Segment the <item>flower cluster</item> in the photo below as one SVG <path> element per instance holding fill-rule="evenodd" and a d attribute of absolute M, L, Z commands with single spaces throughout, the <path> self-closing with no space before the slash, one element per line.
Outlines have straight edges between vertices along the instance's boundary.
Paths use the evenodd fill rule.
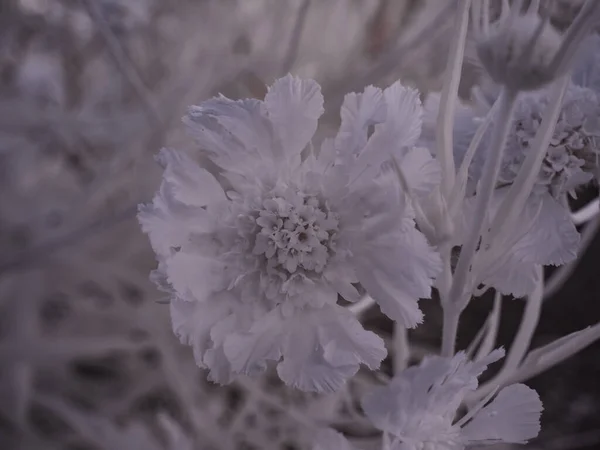
<path fill-rule="evenodd" d="M 153 202 L 140 208 L 139 219 L 160 261 L 154 277 L 169 296 L 174 330 L 184 344 L 192 345 L 198 366 L 209 369 L 209 379 L 226 384 L 239 374 L 255 375 L 266 369 L 268 360 L 278 362 L 278 374 L 285 383 L 307 391 L 334 391 L 357 371 L 361 363 L 376 369 L 387 353 L 380 337 L 364 329 L 354 315 L 338 303 L 339 296 L 350 303 L 360 299 L 357 283 L 361 284 L 388 316 L 405 327 L 414 327 L 423 320 L 417 301 L 430 296 L 433 280 L 440 271 L 440 258 L 417 228 L 409 194 L 402 189 L 419 192 L 434 184 L 429 164 L 433 161 L 427 150 L 413 147 L 421 130 L 421 107 L 417 92 L 397 83 L 383 91 L 370 86 L 361 94 L 348 94 L 342 107 L 342 125 L 335 139 L 326 139 L 317 152 L 310 143 L 323 110 L 323 99 L 317 82 L 286 76 L 272 84 L 264 100 L 235 101 L 219 96 L 190 109 L 185 121 L 201 147 L 195 155 L 164 149 L 158 159 L 165 169 L 162 185 Z M 393 158 L 404 168 L 408 184 L 403 186 L 391 172 L 382 173 L 382 164 Z M 211 171 L 198 163 L 203 158 L 211 163 Z"/>
<path fill-rule="evenodd" d="M 470 445 L 505 443 L 523 443 L 539 434 L 542 405 L 536 392 L 522 384 L 514 384 L 500 390 L 492 401 L 488 398 L 472 408 L 460 420 L 456 421 L 457 412 L 466 394 L 477 389 L 479 375 L 492 363 L 503 357 L 504 351 L 499 348 L 481 360 L 470 362 L 462 351 L 450 359 L 436 356 L 425 358 L 419 366 L 408 368 L 392 379 L 388 385 L 376 389 L 362 400 L 362 406 L 368 418 L 384 435 L 384 450 L 461 450 Z M 328 429 L 318 436 L 316 450 L 349 450 L 353 448 L 342 436 Z"/>

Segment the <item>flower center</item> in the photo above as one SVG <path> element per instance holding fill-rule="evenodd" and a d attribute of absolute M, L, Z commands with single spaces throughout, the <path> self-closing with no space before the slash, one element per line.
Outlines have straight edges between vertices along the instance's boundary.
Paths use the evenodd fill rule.
<path fill-rule="evenodd" d="M 321 273 L 325 267 L 329 257 L 334 250 L 335 238 L 337 234 L 339 221 L 338 216 L 314 196 L 291 193 L 282 197 L 276 196 L 265 199 L 256 219 L 256 224 L 260 227 L 256 237 L 253 250 L 254 255 L 263 255 L 266 259 L 266 269 L 269 274 L 275 274 L 285 280 L 296 274 L 301 274 L 305 276 Z"/>
<path fill-rule="evenodd" d="M 587 132 L 585 124 L 585 116 L 581 114 L 565 113 L 566 117 L 559 118 L 554 134 L 548 146 L 548 152 L 544 160 L 536 184 L 542 189 L 548 190 L 553 196 L 558 197 L 566 192 L 572 193 L 573 189 L 590 181 L 598 169 L 599 152 L 597 148 L 595 132 Z M 530 112 L 530 117 L 517 121 L 513 138 L 516 145 L 521 151 L 510 156 L 500 177 L 501 182 L 511 184 L 516 176 L 531 147 L 536 133 L 541 123 L 541 113 L 536 110 Z"/>

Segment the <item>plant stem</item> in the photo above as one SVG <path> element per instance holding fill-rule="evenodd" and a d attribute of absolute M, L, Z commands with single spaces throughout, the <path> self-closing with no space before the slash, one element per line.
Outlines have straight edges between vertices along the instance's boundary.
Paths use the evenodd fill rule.
<path fill-rule="evenodd" d="M 492 134 L 491 147 L 485 162 L 476 197 L 475 214 L 473 218 L 467 240 L 462 247 L 449 296 L 448 302 L 461 310 L 466 306 L 463 300 L 469 270 L 483 231 L 503 156 L 506 142 L 511 123 L 511 118 L 518 92 L 503 88 L 499 100 L 498 113 Z"/>
<path fill-rule="evenodd" d="M 492 134 L 492 145 L 486 159 L 476 198 L 476 208 L 467 241 L 463 245 L 457 266 L 447 298 L 442 298 L 442 305 L 444 309 L 444 317 L 442 351 L 442 356 L 452 356 L 454 353 L 460 315 L 468 302 L 470 295 L 465 290 L 471 264 L 477 248 L 485 223 L 503 156 L 505 144 L 510 127 L 512 114 L 517 96 L 517 92 L 503 88 L 498 101 L 498 113 Z"/>
<path fill-rule="evenodd" d="M 444 309 L 443 320 L 443 330 L 442 343 L 441 356 L 448 357 L 452 357 L 455 353 L 456 341 L 460 316 L 461 311 L 452 305 L 446 305 L 442 308 Z"/>
<path fill-rule="evenodd" d="M 471 0 L 459 0 L 457 8 L 455 30 L 445 72 L 444 83 L 440 100 L 440 106 L 436 128 L 437 154 L 442 170 L 442 185 L 445 192 L 451 192 L 455 176 L 455 167 L 453 153 L 453 140 L 454 114 L 458 93 L 458 88 L 460 81 L 462 64 L 464 56 L 465 43 L 468 26 L 469 12 Z"/>

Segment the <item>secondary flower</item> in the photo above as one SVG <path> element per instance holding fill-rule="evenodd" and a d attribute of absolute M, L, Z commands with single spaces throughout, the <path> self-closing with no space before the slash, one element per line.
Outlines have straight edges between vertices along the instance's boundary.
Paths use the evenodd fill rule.
<path fill-rule="evenodd" d="M 567 195 L 575 196 L 577 189 L 591 181 L 599 172 L 598 159 L 600 152 L 600 95 L 588 88 L 572 84 L 567 89 L 556 127 L 536 183 L 526 205 L 522 218 L 501 243 L 496 243 L 497 250 L 487 256 L 488 264 L 480 264 L 477 282 L 494 287 L 503 293 L 521 297 L 533 291 L 537 280 L 536 265 L 560 265 L 573 260 L 576 256 L 580 237 L 571 219 L 566 199 Z M 496 190 L 490 210 L 489 221 L 493 223 L 495 213 L 505 197 L 532 146 L 534 137 L 541 123 L 541 118 L 548 101 L 547 90 L 521 94 L 517 102 Z M 489 146 L 489 130 L 484 136 L 470 165 L 466 196 L 457 224 L 456 245 L 460 245 L 466 237 L 468 220 L 475 215 L 474 204 L 475 194 Z M 473 106 L 459 105 L 454 132 L 454 148 L 457 165 L 462 163 L 470 143 L 486 112 L 486 106 L 480 102 Z M 432 96 L 425 105 L 431 116 L 437 107 L 437 96 Z M 435 145 L 426 126 L 423 138 L 431 149 Z"/>
<path fill-rule="evenodd" d="M 437 356 L 425 358 L 419 366 L 408 368 L 390 381 L 388 385 L 376 389 L 362 400 L 362 406 L 367 416 L 376 427 L 383 432 L 383 450 L 461 450 L 468 446 L 501 443 L 525 443 L 539 434 L 542 404 L 536 392 L 521 383 L 502 388 L 491 402 L 487 398 L 474 407 L 465 415 L 457 421 L 457 412 L 466 394 L 477 389 L 479 375 L 492 363 L 503 357 L 505 351 L 498 349 L 479 361 L 471 362 L 462 351 L 450 359 Z M 322 450 L 352 449 L 341 435 L 328 431 L 317 436 L 317 449 Z"/>
<path fill-rule="evenodd" d="M 534 3 L 524 13 L 520 10 L 522 3 L 518 2 L 511 9 L 503 2 L 500 17 L 492 23 L 487 23 L 491 13 L 485 10 L 480 17 L 474 17 L 475 45 L 480 63 L 494 81 L 510 89 L 527 91 L 537 89 L 547 84 L 558 75 L 552 71 L 552 63 L 562 44 L 562 39 L 559 33 L 548 21 L 541 18 Z M 484 2 L 483 8 L 490 6 Z"/>
<path fill-rule="evenodd" d="M 417 299 L 430 296 L 432 280 L 440 269 L 439 258 L 415 226 L 410 200 L 390 173 L 381 173 L 382 164 L 393 157 L 405 168 L 411 190 L 419 192 L 431 184 L 427 174 L 420 175 L 429 152 L 413 148 L 421 127 L 419 94 L 396 83 L 384 91 L 369 86 L 362 94 L 348 94 L 342 107 L 342 125 L 335 139 L 325 140 L 317 153 L 310 142 L 324 107 L 318 83 L 287 76 L 272 84 L 264 100 L 234 101 L 221 96 L 191 108 L 185 120 L 202 149 L 193 155 L 164 149 L 158 158 L 165 167 L 162 185 L 152 204 L 141 207 L 139 218 L 160 261 L 155 277 L 162 289 L 170 292 L 173 328 L 183 343 L 193 346 L 197 365 L 210 369 L 210 379 L 228 384 L 236 374 L 257 374 L 265 369 L 268 361 L 276 361 L 279 376 L 285 383 L 304 390 L 334 391 L 363 364 L 375 369 L 386 355 L 382 339 L 365 329 L 348 310 L 337 304 L 339 296 L 352 303 L 360 298 L 355 285 L 360 282 L 388 316 L 411 328 L 423 320 Z M 197 163 L 200 157 L 208 159 L 214 169 L 210 172 Z"/>

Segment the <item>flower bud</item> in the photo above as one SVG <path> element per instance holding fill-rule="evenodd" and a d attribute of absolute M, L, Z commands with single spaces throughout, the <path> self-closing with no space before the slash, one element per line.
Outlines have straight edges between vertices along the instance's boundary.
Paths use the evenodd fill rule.
<path fill-rule="evenodd" d="M 483 67 L 495 82 L 513 90 L 524 91 L 539 89 L 553 80 L 556 74 L 550 69 L 550 65 L 560 47 L 562 40 L 560 34 L 548 23 L 544 23 L 537 12 L 529 11 L 525 14 L 512 13 L 504 14 L 495 22 L 483 27 L 484 31 L 477 39 L 476 46 L 478 56 Z"/>

